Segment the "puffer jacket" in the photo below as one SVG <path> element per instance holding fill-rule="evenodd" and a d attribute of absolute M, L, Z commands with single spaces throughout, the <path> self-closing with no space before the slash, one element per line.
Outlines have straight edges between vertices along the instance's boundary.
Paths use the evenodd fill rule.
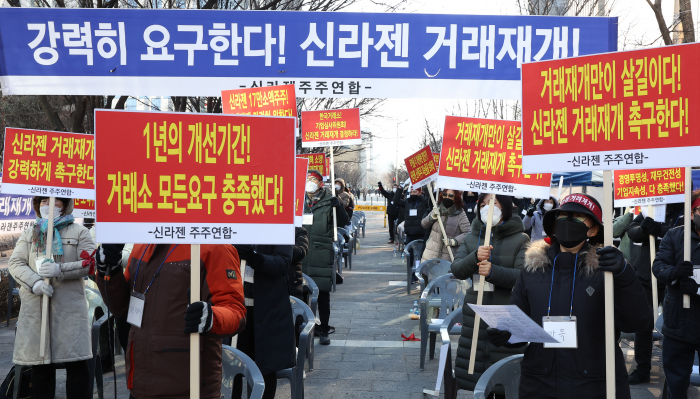
<path fill-rule="evenodd" d="M 308 233 L 303 227 L 295 227 L 295 244 L 293 248 L 292 259 L 291 264 L 287 272 L 287 276 L 289 285 L 289 295 L 301 298 L 303 294 L 303 284 L 302 261 L 305 257 L 308 251 L 309 246 Z"/>
<path fill-rule="evenodd" d="M 490 243 L 493 247 L 491 254 L 492 272 L 485 280 L 495 285 L 494 292 L 484 292 L 482 305 L 505 305 L 510 303 L 511 291 L 517 280 L 524 262 L 526 248 L 530 241 L 528 236 L 524 233 L 521 219 L 514 215 L 508 221 L 492 227 L 492 238 Z M 471 286 L 464 298 L 462 328 L 455 366 L 455 374 L 458 386 L 462 389 L 473 390 L 480 376 L 493 364 L 506 357 L 523 352 L 523 348 L 513 348 L 495 347 L 487 340 L 486 323 L 480 322 L 474 372 L 471 376 L 468 372 L 475 315 L 468 303 L 477 304 L 477 291 Z M 455 277 L 465 280 L 478 273 L 478 262 L 476 253 L 479 246 L 483 245 L 486 227 L 478 217 L 473 220 L 472 230 L 463 241 L 451 266 L 451 270 Z M 494 392 L 504 394 L 501 387 Z"/>
<path fill-rule="evenodd" d="M 541 240 L 545 238 L 546 236 L 543 225 L 543 219 L 544 215 L 547 211 L 543 207 L 545 199 L 541 199 L 538 203 L 534 212 L 533 216 L 529 216 L 525 215 L 522 221 L 523 221 L 524 229 L 526 230 L 531 229 L 531 233 L 530 236 L 532 241 Z M 558 201 L 553 197 L 551 196 L 547 199 L 554 201 L 553 209 L 558 208 Z"/>
<path fill-rule="evenodd" d="M 399 201 L 398 206 L 404 209 L 404 230 L 407 235 L 414 236 L 422 236 L 425 232 L 425 230 L 422 226 L 422 220 L 426 211 L 430 209 L 429 199 L 422 195 L 421 195 L 416 199 L 412 199 L 409 197 Z M 415 214 L 415 216 L 411 216 L 412 210 Z"/>
<path fill-rule="evenodd" d="M 470 222 L 463 209 L 454 205 L 448 209 L 441 203 L 439 207 L 445 231 L 448 239 L 456 239 L 458 246 L 451 247 L 453 255 L 461 242 L 471 230 Z M 444 244 L 442 232 L 439 224 L 436 219 L 432 219 L 432 213 L 428 208 L 428 213 L 421 222 L 422 227 L 427 230 L 430 229 L 430 234 L 424 250 L 422 256 L 421 262 L 431 259 L 440 258 L 446 260 L 451 261 L 447 248 Z"/>
<path fill-rule="evenodd" d="M 344 179 L 340 178 L 336 178 L 334 183 L 339 183 L 340 189 L 335 192 L 336 198 L 337 196 L 342 203 L 347 214 L 349 219 L 351 218 L 354 210 L 354 198 L 351 193 L 345 192 L 345 184 Z M 340 225 L 337 227 L 343 227 L 346 225 Z"/>
<path fill-rule="evenodd" d="M 92 358 L 91 343 L 91 320 L 88 320 L 88 306 L 85 294 L 85 285 L 83 279 L 90 271 L 90 267 L 84 267 L 80 256 L 84 251 L 90 256 L 96 247 L 87 228 L 74 223 L 59 230 L 64 253 L 62 257 L 54 256 L 54 261 L 61 264 L 61 275 L 50 282 L 54 292 L 49 302 L 49 332 L 46 343 L 47 355 L 43 360 L 39 355 L 40 344 L 41 310 L 42 297 L 32 293 L 32 286 L 41 279 L 36 270 L 37 249 L 32 243 L 33 225 L 22 232 L 9 261 L 9 272 L 20 285 L 20 293 L 21 305 L 13 356 L 13 363 L 23 365 L 33 365 L 79 361 Z M 71 215 L 73 208 L 72 199 L 66 207 L 66 214 Z M 39 209 L 35 209 L 36 213 L 40 214 Z"/>

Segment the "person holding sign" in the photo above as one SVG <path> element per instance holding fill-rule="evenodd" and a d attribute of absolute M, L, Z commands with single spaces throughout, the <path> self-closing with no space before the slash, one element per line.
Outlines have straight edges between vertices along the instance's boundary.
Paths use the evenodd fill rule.
<path fill-rule="evenodd" d="M 471 230 L 471 226 L 463 208 L 462 199 L 462 192 L 454 190 L 444 190 L 439 193 L 437 201 L 438 207 L 434 209 L 422 219 L 421 224 L 423 228 L 430 231 L 429 237 L 425 244 L 425 248 L 423 252 L 421 262 L 431 259 L 439 258 L 451 261 L 450 253 L 448 251 L 448 247 L 452 248 L 453 253 L 467 235 Z M 447 237 L 444 237 L 437 219 L 442 217 L 442 221 Z M 447 245 L 445 245 L 445 238 L 447 239 Z"/>
<path fill-rule="evenodd" d="M 669 230 L 661 241 L 660 246 L 653 264 L 652 270 L 659 282 L 666 285 L 666 293 L 663 312 L 664 319 L 662 360 L 668 388 L 669 398 L 680 399 L 686 398 L 692 370 L 695 353 L 700 351 L 700 293 L 698 283 L 700 279 L 700 270 L 694 265 L 700 265 L 700 252 L 697 247 L 700 243 L 700 190 L 694 190 L 691 196 L 691 219 L 685 223 L 692 223 L 691 238 L 691 261 L 684 261 L 684 227 L 677 227 Z M 690 295 L 690 309 L 683 309 L 683 295 Z"/>
<path fill-rule="evenodd" d="M 386 212 L 388 217 L 390 240 L 387 244 L 394 244 L 395 240 L 396 225 L 396 221 L 398 217 L 399 211 L 398 204 L 394 201 L 398 198 L 400 198 L 400 194 L 398 184 L 394 183 L 391 191 L 389 192 L 385 190 L 381 182 L 378 182 L 378 189 L 381 195 L 385 197 L 388 201 L 387 208 Z"/>
<path fill-rule="evenodd" d="M 539 200 L 536 206 L 530 207 L 526 212 L 524 219 L 523 217 L 524 230 L 531 230 L 530 236 L 532 241 L 544 239 L 546 235 L 542 224 L 545 212 L 558 207 L 557 200 L 551 196 L 547 199 L 543 199 Z"/>
<path fill-rule="evenodd" d="M 484 287 L 483 305 L 504 305 L 509 303 L 512 289 L 522 268 L 526 247 L 530 240 L 524 232 L 523 223 L 519 216 L 513 214 L 513 202 L 510 196 L 496 195 L 495 206 L 492 218 L 491 245 L 487 246 L 483 245 L 484 241 L 491 194 L 481 194 L 478 198 L 476 205 L 479 211 L 473 222 L 471 231 L 462 242 L 450 269 L 455 277 L 464 280 L 471 278 L 478 273 L 479 279 L 486 280 L 494 289 Z M 485 333 L 487 326 L 483 321 L 479 327 L 478 350 L 473 374 L 468 374 L 475 316 L 473 310 L 468 306 L 462 306 L 463 316 L 462 329 L 455 367 L 455 374 L 459 388 L 473 391 L 480 376 L 493 364 L 506 357 L 523 352 L 523 349 L 499 348 L 489 344 Z M 463 303 L 477 304 L 477 291 L 473 285 L 468 290 Z M 503 396 L 503 388 L 499 387 L 494 392 Z"/>
<path fill-rule="evenodd" d="M 334 234 L 333 209 L 336 210 L 338 226 L 344 226 L 349 223 L 349 219 L 342 203 L 327 190 L 323 186 L 323 178 L 317 170 L 310 169 L 307 173 L 306 196 L 304 203 L 303 226 L 307 231 L 310 244 L 307 255 L 302 262 L 302 272 L 313 279 L 319 289 L 318 304 L 319 319 L 321 324 L 317 326 L 320 336 L 320 343 L 328 346 L 331 342 L 328 336 L 330 329 L 329 323 L 330 313 L 330 293 L 335 272 L 333 268 L 333 242 Z"/>
<path fill-rule="evenodd" d="M 53 243 L 46 243 L 49 212 L 49 197 L 33 197 L 33 208 L 38 216 L 33 226 L 22 232 L 9 261 L 9 272 L 20 285 L 21 306 L 12 362 L 18 365 L 32 365 L 32 398 L 54 398 L 56 381 L 55 364 L 64 362 L 67 374 L 66 393 L 69 399 L 92 398 L 88 388 L 90 378 L 86 359 L 92 359 L 90 325 L 83 278 L 93 271 L 92 255 L 95 247 L 87 229 L 75 223 L 72 214 L 74 201 L 69 198 L 55 198 Z M 46 356 L 42 358 L 39 352 L 42 295 L 50 296 L 49 311 L 49 333 Z M 46 245 L 52 245 L 52 259 L 45 259 Z M 49 285 L 44 282 L 45 277 L 52 280 Z"/>
<path fill-rule="evenodd" d="M 648 326 L 652 319 L 651 309 L 646 302 L 643 289 L 634 271 L 617 248 L 599 246 L 603 239 L 602 208 L 596 199 L 585 194 L 573 194 L 564 198 L 559 207 L 547 212 L 543 221 L 544 229 L 551 241 L 551 245 L 542 240 L 534 241 L 527 250 L 522 270 L 513 289 L 511 301 L 561 343 L 555 344 L 529 343 L 521 363 L 519 395 L 524 398 L 601 398 L 605 396 L 606 373 L 604 291 L 603 272 L 612 272 L 614 276 L 614 291 L 616 342 L 620 331 L 638 331 Z M 621 349 L 615 345 L 616 398 L 630 399 L 630 393 L 625 362 Z M 489 328 L 486 332 L 490 343 L 498 347 L 513 348 L 525 346 L 525 342 L 509 342 L 512 334 L 508 331 Z"/>
<path fill-rule="evenodd" d="M 166 244 L 135 244 L 125 270 L 121 265 L 121 255 L 124 244 L 102 244 L 96 257 L 98 271 L 96 281 L 107 306 L 116 318 L 126 316 L 131 326 L 125 359 L 127 387 L 133 398 L 164 397 L 185 399 L 190 397 L 190 334 L 199 333 L 201 338 L 200 399 L 219 399 L 221 391 L 222 369 L 222 338 L 233 336 L 242 330 L 246 325 L 243 286 L 243 279 L 240 275 L 240 261 L 236 249 L 230 245 L 202 244 L 200 249 L 201 301 L 189 302 L 190 291 L 191 249 L 189 244 L 176 245 Z"/>

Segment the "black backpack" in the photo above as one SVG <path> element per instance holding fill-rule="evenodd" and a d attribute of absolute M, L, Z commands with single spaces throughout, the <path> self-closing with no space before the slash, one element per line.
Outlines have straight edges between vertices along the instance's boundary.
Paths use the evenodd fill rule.
<path fill-rule="evenodd" d="M 14 365 L 13 365 L 10 371 L 0 386 L 0 399 L 12 399 L 14 394 L 15 378 L 15 367 L 19 367 Z M 22 399 L 31 397 L 31 386 L 32 368 L 27 366 L 22 368 L 21 377 L 21 384 L 19 388 L 19 393 L 18 397 Z"/>

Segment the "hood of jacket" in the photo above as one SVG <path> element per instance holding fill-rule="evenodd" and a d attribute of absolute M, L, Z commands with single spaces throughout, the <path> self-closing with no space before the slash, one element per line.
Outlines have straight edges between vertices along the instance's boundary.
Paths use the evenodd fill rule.
<path fill-rule="evenodd" d="M 524 226 L 521 218 L 514 214 L 510 219 L 498 225 L 492 226 L 492 235 L 494 239 L 499 239 L 507 236 L 524 232 Z M 486 226 L 480 219 L 479 217 L 475 217 L 471 223 L 471 233 L 478 236 L 485 234 Z"/>
<path fill-rule="evenodd" d="M 550 250 L 554 251 L 550 244 L 548 244 L 543 240 L 538 240 L 530 243 L 525 255 L 524 267 L 527 272 L 545 272 L 551 268 L 551 264 L 549 254 Z M 585 252 L 583 273 L 587 276 L 593 275 L 599 264 L 596 250 L 603 246 L 597 245 L 586 245 L 582 248 Z M 556 238 L 552 241 L 558 245 Z"/>
<path fill-rule="evenodd" d="M 560 207 L 558 201 L 553 197 L 551 196 L 547 199 L 540 199 L 537 204 L 537 208 L 543 215 L 546 211 L 543 207 L 545 201 L 548 200 L 552 200 L 554 203 L 552 210 L 553 209 Z"/>
<path fill-rule="evenodd" d="M 339 189 L 343 192 L 346 186 L 344 180 L 345 179 L 340 178 L 336 178 L 335 181 L 335 183 L 340 183 L 341 189 Z"/>

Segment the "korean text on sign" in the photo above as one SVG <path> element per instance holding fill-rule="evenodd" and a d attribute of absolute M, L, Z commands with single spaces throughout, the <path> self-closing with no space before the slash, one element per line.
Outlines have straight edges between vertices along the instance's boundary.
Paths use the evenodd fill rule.
<path fill-rule="evenodd" d="M 549 196 L 551 173 L 533 174 L 526 174 L 522 172 L 521 137 L 521 123 L 514 121 L 483 119 L 446 116 L 443 141 L 440 157 L 438 187 L 460 190 L 541 198 Z"/>
<path fill-rule="evenodd" d="M 689 44 L 534 63 L 523 65 L 523 91 L 524 167 L 526 172 L 563 171 L 610 170 L 688 166 L 694 165 L 697 152 L 700 148 L 700 136 L 697 132 L 700 109 L 700 78 L 690 70 L 700 62 L 700 44 Z"/>
<path fill-rule="evenodd" d="M 434 158 L 431 150 L 429 146 L 426 147 L 413 154 L 405 159 L 405 162 L 412 185 L 412 189 L 417 189 L 429 183 L 437 178 L 437 170 Z"/>
<path fill-rule="evenodd" d="M 322 111 L 306 111 L 302 112 L 302 147 L 322 147 L 333 146 L 356 145 L 361 144 L 360 119 L 359 107 L 351 109 L 330 110 Z"/>
<path fill-rule="evenodd" d="M 614 171 L 614 185 L 615 189 L 614 206 L 619 207 L 631 206 L 654 205 L 684 202 L 685 184 L 685 168 L 667 168 L 661 169 L 621 170 Z"/>
<path fill-rule="evenodd" d="M 95 120 L 98 139 L 96 161 L 98 188 L 97 205 L 100 211 L 98 240 L 102 242 L 123 242 L 130 236 L 132 241 L 148 242 L 217 243 L 250 243 L 293 244 L 294 202 L 294 118 L 174 113 L 123 112 L 97 110 Z"/>
<path fill-rule="evenodd" d="M 96 218 L 95 204 L 94 200 L 79 199 L 75 199 L 73 203 L 73 211 L 72 215 L 77 218 Z"/>
<path fill-rule="evenodd" d="M 313 153 L 309 154 L 297 154 L 297 157 L 304 158 L 308 159 L 309 162 L 308 169 L 315 170 L 319 171 L 322 176 L 326 177 L 330 175 L 329 168 L 327 164 L 327 159 L 325 153 Z"/>
<path fill-rule="evenodd" d="M 222 108 L 224 114 L 248 115 L 271 116 L 282 116 L 297 117 L 297 109 L 294 85 L 290 85 L 259 87 L 247 89 L 225 90 L 221 92 L 222 98 Z"/>
<path fill-rule="evenodd" d="M 1 189 L 2 193 L 93 199 L 95 195 L 94 184 L 94 135 L 7 128 L 5 136 L 5 144 L 3 170 L 3 183 Z"/>

